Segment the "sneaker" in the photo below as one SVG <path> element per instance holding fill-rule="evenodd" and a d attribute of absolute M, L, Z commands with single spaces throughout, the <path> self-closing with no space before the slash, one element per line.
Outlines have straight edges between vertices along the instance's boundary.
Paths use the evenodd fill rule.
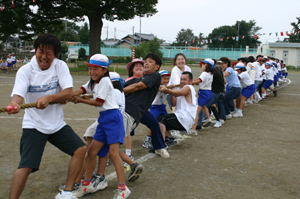
<path fill-rule="evenodd" d="M 190 129 L 192 130 L 190 130 L 186 133 L 189 135 L 198 135 L 197 131 Z"/>
<path fill-rule="evenodd" d="M 55 196 L 55 199 L 77 199 L 77 197 L 72 194 L 72 193 L 68 195 L 61 195 L 61 192 L 59 193 Z"/>
<path fill-rule="evenodd" d="M 125 162 L 123 162 L 124 166 L 124 168 L 128 168 L 126 167 L 131 166 Z M 130 160 L 134 160 L 133 156 L 131 155 L 128 156 L 132 159 Z"/>
<path fill-rule="evenodd" d="M 230 115 L 229 113 L 227 116 L 226 114 L 226 119 L 231 119 L 232 117 L 231 113 Z"/>
<path fill-rule="evenodd" d="M 133 182 L 138 179 L 140 174 L 141 174 L 143 170 L 143 166 L 140 164 L 136 162 L 136 164 L 135 162 L 132 166 L 131 164 L 131 171 L 128 177 L 128 181 L 131 182 Z"/>
<path fill-rule="evenodd" d="M 212 123 L 212 119 L 210 118 L 208 119 L 204 122 L 202 124 L 203 127 L 207 127 Z"/>
<path fill-rule="evenodd" d="M 180 133 L 180 131 L 174 130 L 172 130 L 171 134 L 174 138 L 179 139 L 183 139 L 183 137 Z"/>
<path fill-rule="evenodd" d="M 253 102 L 254 101 L 250 100 L 249 99 L 248 104 L 253 104 Z"/>
<path fill-rule="evenodd" d="M 225 120 L 221 119 L 219 120 L 222 125 L 225 124 Z"/>
<path fill-rule="evenodd" d="M 82 184 L 81 182 L 79 188 L 75 191 L 72 192 L 74 196 L 78 197 L 78 198 L 83 196 L 89 193 L 91 193 L 95 192 L 94 189 L 92 182 L 87 186 L 82 185 Z"/>
<path fill-rule="evenodd" d="M 105 174 L 102 178 L 99 174 L 95 174 L 97 175 L 93 178 L 92 179 L 91 184 L 92 182 L 95 191 L 94 192 L 105 189 L 106 187 L 107 189 L 108 184 L 105 178 Z"/>
<path fill-rule="evenodd" d="M 258 103 L 259 101 L 257 99 L 253 99 L 253 103 Z"/>
<path fill-rule="evenodd" d="M 260 97 L 259 99 L 258 97 L 258 102 L 264 99 Z"/>
<path fill-rule="evenodd" d="M 275 98 L 277 95 L 277 90 L 275 90 L 273 92 Z"/>
<path fill-rule="evenodd" d="M 114 191 L 115 193 L 113 199 L 123 199 L 127 198 L 130 194 L 131 192 L 126 185 L 125 190 L 122 190 L 118 189 Z"/>
<path fill-rule="evenodd" d="M 153 149 L 153 148 L 152 144 L 150 140 L 145 140 L 142 145 L 144 147 L 149 149 Z"/>
<path fill-rule="evenodd" d="M 218 128 L 222 126 L 221 122 L 219 121 L 217 121 L 213 127 Z"/>
<path fill-rule="evenodd" d="M 155 152 L 156 154 L 161 156 L 163 158 L 169 158 L 170 156 L 167 150 L 165 149 L 167 148 L 163 148 L 161 149 L 156 149 Z"/>
<path fill-rule="evenodd" d="M 165 144 L 169 146 L 174 145 L 178 144 L 177 143 L 177 142 L 176 138 L 170 137 L 166 137 L 165 140 Z"/>
<path fill-rule="evenodd" d="M 79 183 L 74 183 L 73 188 L 72 186 L 72 191 L 74 191 L 78 189 L 79 187 Z M 58 189 L 59 191 L 63 191 L 65 189 L 66 185 L 60 185 Z"/>
<path fill-rule="evenodd" d="M 196 129 L 197 130 L 202 130 L 202 126 L 198 126 L 197 124 Z"/>
<path fill-rule="evenodd" d="M 231 116 L 234 117 L 243 117 L 242 111 L 237 111 Z"/>

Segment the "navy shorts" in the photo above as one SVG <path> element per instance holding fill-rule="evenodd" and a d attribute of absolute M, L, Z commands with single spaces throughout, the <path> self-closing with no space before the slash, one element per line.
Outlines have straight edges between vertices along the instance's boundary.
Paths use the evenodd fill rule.
<path fill-rule="evenodd" d="M 199 90 L 198 93 L 198 105 L 202 107 L 203 108 L 205 104 L 206 104 L 211 100 L 213 95 L 211 90 Z"/>
<path fill-rule="evenodd" d="M 12 67 L 13 64 L 11 63 L 12 64 L 7 63 L 7 67 Z"/>
<path fill-rule="evenodd" d="M 249 98 L 255 93 L 255 90 L 256 88 L 254 84 L 253 84 L 249 86 L 245 88 L 244 87 L 241 91 L 241 94 L 248 99 Z"/>
<path fill-rule="evenodd" d="M 149 109 L 150 109 L 150 113 L 156 118 L 161 115 L 163 115 L 168 114 L 166 110 L 166 105 L 164 104 L 160 104 L 162 105 L 151 105 Z"/>
<path fill-rule="evenodd" d="M 48 141 L 62 151 L 72 156 L 75 151 L 79 148 L 86 145 L 81 139 L 73 130 L 70 126 L 66 125 L 58 131 L 53 134 L 44 134 L 35 129 L 23 129 L 23 131 L 20 143 L 20 152 L 21 158 L 20 163 L 18 168 L 31 168 L 33 169 L 32 173 L 40 169 L 39 168 L 44 149 L 47 142 Z"/>
<path fill-rule="evenodd" d="M 270 87 L 273 83 L 273 81 L 271 80 L 267 80 L 263 83 L 262 87 L 266 89 Z"/>

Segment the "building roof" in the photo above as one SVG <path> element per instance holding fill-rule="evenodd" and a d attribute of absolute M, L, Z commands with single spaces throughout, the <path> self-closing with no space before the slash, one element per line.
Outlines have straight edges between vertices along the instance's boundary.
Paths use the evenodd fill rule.
<path fill-rule="evenodd" d="M 269 43 L 269 47 L 272 48 L 272 47 L 283 48 L 300 48 L 300 43 Z"/>
<path fill-rule="evenodd" d="M 123 40 L 128 37 L 130 37 L 134 39 L 135 40 L 139 40 L 141 39 L 150 41 L 154 39 L 154 35 L 152 34 L 136 33 L 134 35 L 130 34 L 132 35 L 128 35 L 122 38 L 122 40 Z"/>

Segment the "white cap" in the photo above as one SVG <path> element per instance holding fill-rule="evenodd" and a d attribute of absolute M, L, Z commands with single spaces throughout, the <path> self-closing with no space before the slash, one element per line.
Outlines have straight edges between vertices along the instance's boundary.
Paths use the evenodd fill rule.
<path fill-rule="evenodd" d="M 90 59 L 89 63 L 84 63 L 89 66 L 99 67 L 103 67 L 105 68 L 109 66 L 107 65 L 110 65 L 112 61 L 109 61 L 108 57 L 102 54 L 97 54 L 93 55 Z"/>
<path fill-rule="evenodd" d="M 113 81 L 119 81 L 120 77 L 120 75 L 116 72 L 109 72 L 110 79 Z"/>
<path fill-rule="evenodd" d="M 245 68 L 245 65 L 242 63 L 237 63 L 236 66 L 235 70 L 242 69 L 240 68 Z"/>

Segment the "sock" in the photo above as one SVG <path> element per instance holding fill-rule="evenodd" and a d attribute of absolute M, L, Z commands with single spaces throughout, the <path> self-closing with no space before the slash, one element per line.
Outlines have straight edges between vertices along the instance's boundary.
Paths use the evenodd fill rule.
<path fill-rule="evenodd" d="M 263 99 L 266 95 L 266 93 L 262 93 L 262 97 Z"/>
<path fill-rule="evenodd" d="M 236 108 L 237 113 L 238 111 L 241 112 L 242 112 L 242 109 L 238 108 Z"/>
<path fill-rule="evenodd" d="M 118 185 L 118 189 L 123 190 L 123 192 L 126 188 L 126 184 L 124 183 L 125 184 L 120 184 Z"/>
<path fill-rule="evenodd" d="M 146 141 L 150 141 L 151 140 L 151 136 L 148 136 L 147 134 Z"/>
<path fill-rule="evenodd" d="M 82 183 L 83 186 L 88 186 L 91 182 L 91 180 L 83 180 Z"/>
<path fill-rule="evenodd" d="M 69 191 L 63 190 L 62 192 L 61 190 L 61 195 L 70 195 L 71 193 L 71 191 Z"/>
<path fill-rule="evenodd" d="M 260 94 L 257 92 L 256 93 L 257 98 L 261 98 Z"/>
<path fill-rule="evenodd" d="M 129 156 L 131 156 L 131 149 L 126 149 L 126 154 Z"/>

